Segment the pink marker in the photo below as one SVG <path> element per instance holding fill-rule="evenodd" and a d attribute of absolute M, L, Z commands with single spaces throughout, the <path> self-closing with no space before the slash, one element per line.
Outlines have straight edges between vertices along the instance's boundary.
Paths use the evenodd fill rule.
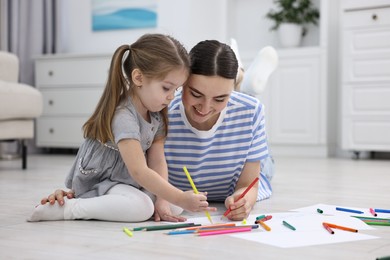
<path fill-rule="evenodd" d="M 377 215 L 377 214 L 373 208 L 370 208 L 369 210 L 372 215 L 376 217 Z"/>
<path fill-rule="evenodd" d="M 212 235 L 225 234 L 230 233 L 243 232 L 247 232 L 252 230 L 252 227 L 247 227 L 249 228 L 245 228 L 229 229 L 231 228 L 224 230 L 219 230 L 207 232 L 198 233 L 198 236 L 207 236 Z"/>

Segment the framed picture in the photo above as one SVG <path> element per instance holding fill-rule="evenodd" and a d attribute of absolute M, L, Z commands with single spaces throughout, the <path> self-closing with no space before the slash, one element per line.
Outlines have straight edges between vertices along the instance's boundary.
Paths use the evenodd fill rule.
<path fill-rule="evenodd" d="M 95 31 L 117 30 L 124 29 L 129 29 L 150 28 L 157 27 L 157 0 L 91 0 L 92 18 L 92 30 Z"/>

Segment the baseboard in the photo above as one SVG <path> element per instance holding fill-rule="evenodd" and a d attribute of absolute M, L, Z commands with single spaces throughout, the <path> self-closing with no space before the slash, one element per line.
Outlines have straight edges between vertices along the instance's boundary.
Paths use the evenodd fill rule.
<path fill-rule="evenodd" d="M 276 156 L 291 157 L 306 157 L 321 158 L 325 158 L 329 157 L 329 154 L 328 147 L 324 145 L 312 146 L 314 145 L 278 145 L 272 144 L 271 146 L 270 144 L 272 156 L 278 157 Z"/>

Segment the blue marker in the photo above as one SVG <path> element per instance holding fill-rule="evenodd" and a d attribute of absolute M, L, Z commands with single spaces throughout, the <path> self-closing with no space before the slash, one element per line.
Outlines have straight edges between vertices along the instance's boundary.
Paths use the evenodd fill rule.
<path fill-rule="evenodd" d="M 174 235 L 189 234 L 195 233 L 198 231 L 194 230 L 175 230 L 171 231 L 165 234 L 170 235 Z"/>
<path fill-rule="evenodd" d="M 384 209 L 375 209 L 377 208 L 373 209 L 376 211 L 374 212 L 381 213 L 390 213 L 390 210 Z"/>
<path fill-rule="evenodd" d="M 359 214 L 363 214 L 364 212 L 356 210 L 344 208 L 338 207 L 336 207 L 336 210 L 341 211 L 353 213 Z"/>

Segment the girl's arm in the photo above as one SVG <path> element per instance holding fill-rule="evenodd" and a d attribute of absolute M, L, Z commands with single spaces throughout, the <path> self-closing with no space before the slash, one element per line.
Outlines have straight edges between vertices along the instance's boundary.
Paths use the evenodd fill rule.
<path fill-rule="evenodd" d="M 172 203 L 190 211 L 201 211 L 208 210 L 208 204 L 206 196 L 202 194 L 194 194 L 192 191 L 184 192 L 178 189 L 169 183 L 157 173 L 155 171 L 148 167 L 144 154 L 139 141 L 132 139 L 124 139 L 118 142 L 118 147 L 121 155 L 130 174 L 138 184 L 157 196 L 163 198 Z"/>
<path fill-rule="evenodd" d="M 168 169 L 164 153 L 164 139 L 160 139 L 154 142 L 153 142 L 152 146 L 148 149 L 147 158 L 147 163 L 149 167 L 160 175 L 164 180 L 168 181 Z M 159 221 L 162 220 L 167 221 L 176 222 L 180 221 L 181 222 L 186 220 L 186 218 L 178 216 L 175 216 L 171 214 L 170 204 L 164 199 L 157 196 L 155 204 L 155 221 Z"/>
<path fill-rule="evenodd" d="M 234 193 L 225 200 L 225 204 L 226 208 L 231 208 L 231 212 L 226 216 L 232 220 L 242 220 L 248 216 L 253 207 L 256 202 L 258 191 L 258 182 L 248 191 L 244 197 L 235 202 L 238 198 L 253 181 L 257 177 L 259 177 L 260 173 L 260 161 L 256 162 L 246 162 L 237 183 Z"/>

